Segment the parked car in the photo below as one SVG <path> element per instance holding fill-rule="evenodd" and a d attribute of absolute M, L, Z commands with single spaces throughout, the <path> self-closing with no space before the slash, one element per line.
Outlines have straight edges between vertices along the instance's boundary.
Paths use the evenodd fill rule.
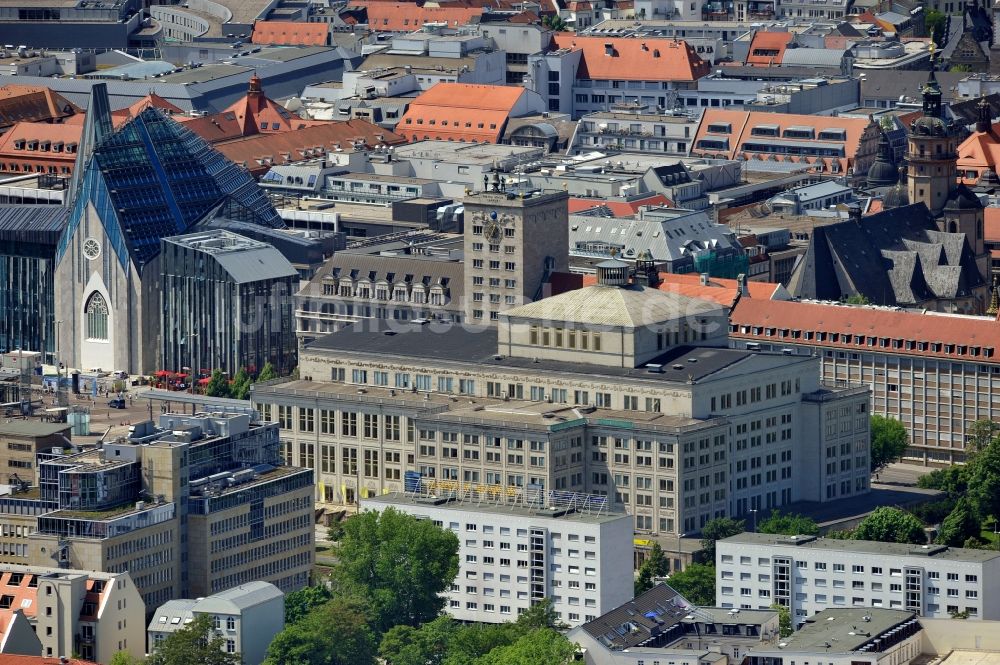
<path fill-rule="evenodd" d="M 126 409 L 126 400 L 121 397 L 110 400 L 108 404 L 109 408 L 120 409 Z"/>

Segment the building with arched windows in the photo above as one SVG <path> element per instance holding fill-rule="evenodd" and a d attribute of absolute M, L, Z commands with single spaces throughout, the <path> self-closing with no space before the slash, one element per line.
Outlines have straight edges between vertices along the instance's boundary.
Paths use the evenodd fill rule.
<path fill-rule="evenodd" d="M 161 308 L 161 238 L 193 232 L 203 223 L 221 217 L 277 229 L 285 226 L 265 195 L 249 175 L 211 147 L 207 142 L 154 106 L 147 106 L 117 128 L 113 127 L 105 85 L 94 86 L 69 193 L 69 218 L 55 251 L 55 319 L 64 323 L 58 328 L 60 360 L 70 366 L 142 373 L 154 371 L 159 365 Z"/>

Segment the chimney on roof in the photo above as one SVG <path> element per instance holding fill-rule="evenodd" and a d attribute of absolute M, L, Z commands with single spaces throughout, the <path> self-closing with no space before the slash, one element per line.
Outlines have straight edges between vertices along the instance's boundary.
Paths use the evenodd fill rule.
<path fill-rule="evenodd" d="M 709 286 L 709 281 L 710 277 L 709 273 L 700 273 L 700 286 Z"/>
<path fill-rule="evenodd" d="M 861 224 L 862 215 L 861 206 L 855 202 L 848 204 L 847 208 L 848 216 L 849 220 L 854 222 L 857 224 Z"/>
<path fill-rule="evenodd" d="M 737 282 L 738 292 L 741 298 L 744 297 L 750 297 L 750 293 L 748 287 L 748 282 L 747 275 L 744 273 L 737 275 Z"/>

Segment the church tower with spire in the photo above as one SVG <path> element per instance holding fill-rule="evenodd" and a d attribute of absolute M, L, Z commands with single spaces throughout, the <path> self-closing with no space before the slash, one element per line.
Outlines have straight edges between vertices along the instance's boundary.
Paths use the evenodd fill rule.
<path fill-rule="evenodd" d="M 942 117 L 942 95 L 933 68 L 922 90 L 923 102 L 923 115 L 911 123 L 907 137 L 908 197 L 911 203 L 923 202 L 934 215 L 941 214 L 957 181 L 957 149 L 959 137 L 955 127 Z"/>

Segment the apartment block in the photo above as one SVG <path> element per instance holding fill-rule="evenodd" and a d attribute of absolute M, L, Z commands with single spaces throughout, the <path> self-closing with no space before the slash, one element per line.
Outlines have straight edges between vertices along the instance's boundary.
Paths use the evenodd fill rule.
<path fill-rule="evenodd" d="M 517 504 L 463 500 L 461 492 L 439 497 L 415 488 L 413 492 L 390 494 L 362 500 L 362 510 L 383 510 L 389 507 L 428 520 L 454 532 L 459 541 L 459 572 L 447 594 L 447 612 L 457 620 L 496 623 L 512 620 L 536 603 L 550 597 L 558 620 L 575 627 L 632 598 L 632 521 L 626 514 L 609 512 L 607 498 L 564 493 L 544 495 L 529 490 L 517 496 Z"/>
<path fill-rule="evenodd" d="M 79 654 L 83 659 L 106 663 L 120 650 L 140 658 L 145 655 L 144 628 L 145 606 L 129 572 L 113 573 L 30 566 L 0 565 L 0 620 L 8 626 L 26 618 L 40 643 L 40 651 L 34 652 L 50 658 L 68 654 Z"/>
<path fill-rule="evenodd" d="M 354 504 L 359 498 L 403 491 L 407 471 L 451 489 L 465 485 L 476 492 L 515 492 L 528 488 L 605 495 L 631 516 L 640 533 L 672 536 L 694 533 L 713 517 L 767 510 L 801 500 L 824 501 L 866 493 L 869 488 L 868 389 L 852 386 L 833 388 L 820 383 L 818 358 L 728 349 L 728 315 L 723 305 L 647 287 L 648 276 L 616 260 L 598 265 L 597 284 L 500 312 L 497 327 L 468 328 L 439 321 L 350 325 L 304 346 L 300 354 L 300 380 L 253 386 L 253 400 L 266 419 L 278 422 L 284 462 L 316 470 L 317 501 L 326 504 Z"/>
<path fill-rule="evenodd" d="M 13 528 L 18 562 L 130 574 L 149 610 L 168 600 L 192 595 L 207 595 L 256 580 L 268 581 L 289 592 L 307 584 L 313 560 L 312 470 L 286 467 L 280 462 L 277 424 L 263 423 L 252 413 L 162 414 L 157 425 L 150 421 L 131 426 L 129 437 L 81 451 L 39 453 L 38 485 L 0 498 L 0 533 Z"/>
<path fill-rule="evenodd" d="M 966 613 L 970 619 L 996 620 L 1000 615 L 1000 600 L 997 593 L 997 575 L 1000 570 L 1000 552 L 946 547 L 938 545 L 918 545 L 751 533 L 747 532 L 717 542 L 716 557 L 716 596 L 720 606 L 735 608 L 767 608 L 776 602 L 789 607 L 796 625 L 827 608 L 882 608 L 908 611 L 922 617 L 943 618 Z"/>
<path fill-rule="evenodd" d="M 171 600 L 156 609 L 147 629 L 148 646 L 152 654 L 163 640 L 201 615 L 212 616 L 215 629 L 223 638 L 221 649 L 227 653 L 239 653 L 244 665 L 260 665 L 265 659 L 268 646 L 273 639 L 284 627 L 284 594 L 275 586 L 266 582 L 250 582 L 203 598 Z"/>

